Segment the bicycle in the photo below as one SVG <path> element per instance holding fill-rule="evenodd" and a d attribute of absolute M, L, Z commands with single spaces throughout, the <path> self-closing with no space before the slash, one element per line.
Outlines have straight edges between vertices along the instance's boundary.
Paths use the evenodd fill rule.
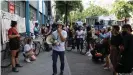
<path fill-rule="evenodd" d="M 47 49 L 44 47 L 45 43 L 45 38 L 42 36 L 38 36 L 37 38 L 33 40 L 33 44 L 35 55 L 38 56 L 42 50 L 43 52 Z"/>
<path fill-rule="evenodd" d="M 9 42 L 6 43 L 6 48 L 5 49 L 1 51 L 1 68 L 7 68 L 11 66 L 11 52 L 9 46 Z"/>
<path fill-rule="evenodd" d="M 71 50 L 75 49 L 75 39 L 73 38 L 71 39 L 67 39 L 67 41 L 65 43 L 65 49 L 68 51 L 73 51 Z M 69 43 L 71 40 L 72 43 L 71 44 Z"/>

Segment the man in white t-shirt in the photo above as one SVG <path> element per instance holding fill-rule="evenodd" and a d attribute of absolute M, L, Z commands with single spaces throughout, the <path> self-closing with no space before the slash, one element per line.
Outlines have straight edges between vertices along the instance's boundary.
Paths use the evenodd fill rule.
<path fill-rule="evenodd" d="M 77 51 L 81 51 L 80 52 L 82 55 L 83 46 L 84 38 L 85 34 L 82 28 L 83 27 L 79 27 L 77 31 L 76 32 L 76 41 L 77 47 Z"/>
<path fill-rule="evenodd" d="M 80 25 L 81 26 L 83 27 L 83 23 L 80 19 L 76 22 L 79 28 Z"/>
<path fill-rule="evenodd" d="M 57 73 L 57 64 L 56 66 L 58 56 L 59 54 L 61 64 L 60 71 L 61 69 L 60 74 L 61 75 L 63 75 L 64 67 L 64 61 L 65 47 L 65 43 L 67 36 L 67 32 L 61 28 L 63 28 L 63 23 L 61 22 L 57 22 L 57 27 L 58 29 L 52 33 L 53 37 L 53 39 L 57 40 L 56 41 L 53 45 L 52 47 L 53 51 L 52 57 L 53 63 L 53 75 L 56 75 Z"/>

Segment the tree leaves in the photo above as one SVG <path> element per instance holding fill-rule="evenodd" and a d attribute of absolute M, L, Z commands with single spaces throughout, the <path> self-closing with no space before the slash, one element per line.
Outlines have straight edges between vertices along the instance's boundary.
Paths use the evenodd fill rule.
<path fill-rule="evenodd" d="M 73 10 L 74 14 L 70 14 L 70 16 L 72 19 L 72 21 L 75 21 L 79 18 L 83 20 L 83 22 L 86 18 L 87 17 L 94 17 L 92 16 L 96 17 L 95 16 L 108 15 L 109 14 L 108 10 L 105 9 L 99 6 L 93 4 L 89 4 L 91 5 L 85 10 L 81 12 L 78 10 L 79 11 L 74 11 Z"/>
<path fill-rule="evenodd" d="M 124 1 L 121 1 L 120 0 L 116 1 L 113 5 L 113 8 L 111 12 L 116 15 L 117 18 L 119 19 L 128 18 L 132 16 L 130 14 L 133 10 L 133 5 L 128 2 Z"/>
<path fill-rule="evenodd" d="M 68 13 L 68 15 L 70 11 L 71 12 L 73 10 L 78 10 L 78 8 L 81 12 L 83 9 L 83 7 L 81 1 L 56 1 L 56 5 L 57 13 L 59 13 L 61 15 L 65 14 L 66 4 L 67 2 Z"/>

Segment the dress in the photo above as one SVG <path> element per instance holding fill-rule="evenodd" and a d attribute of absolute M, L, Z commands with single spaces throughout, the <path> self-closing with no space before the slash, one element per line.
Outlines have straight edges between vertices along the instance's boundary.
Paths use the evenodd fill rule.
<path fill-rule="evenodd" d="M 20 39 L 17 37 L 13 38 L 10 38 L 9 41 L 10 50 L 18 50 L 20 46 Z M 16 29 L 12 28 L 11 27 L 8 31 L 8 35 L 18 35 L 19 34 Z"/>
<path fill-rule="evenodd" d="M 116 67 L 118 62 L 119 62 L 120 56 L 120 52 L 118 47 L 120 47 L 118 46 L 122 44 L 122 38 L 120 34 L 119 34 L 115 36 L 114 35 L 111 37 L 111 41 L 110 41 L 112 49 L 110 51 L 110 59 L 114 69 L 114 71 Z"/>

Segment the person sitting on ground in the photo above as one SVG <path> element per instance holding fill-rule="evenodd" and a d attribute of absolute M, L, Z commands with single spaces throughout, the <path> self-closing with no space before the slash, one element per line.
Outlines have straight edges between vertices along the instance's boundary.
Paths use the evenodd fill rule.
<path fill-rule="evenodd" d="M 26 63 L 27 62 L 31 62 L 32 59 L 32 61 L 36 60 L 36 58 L 35 54 L 33 50 L 34 50 L 32 44 L 31 38 L 28 38 L 26 41 L 26 43 L 24 47 L 24 53 L 23 51 L 25 58 Z"/>

